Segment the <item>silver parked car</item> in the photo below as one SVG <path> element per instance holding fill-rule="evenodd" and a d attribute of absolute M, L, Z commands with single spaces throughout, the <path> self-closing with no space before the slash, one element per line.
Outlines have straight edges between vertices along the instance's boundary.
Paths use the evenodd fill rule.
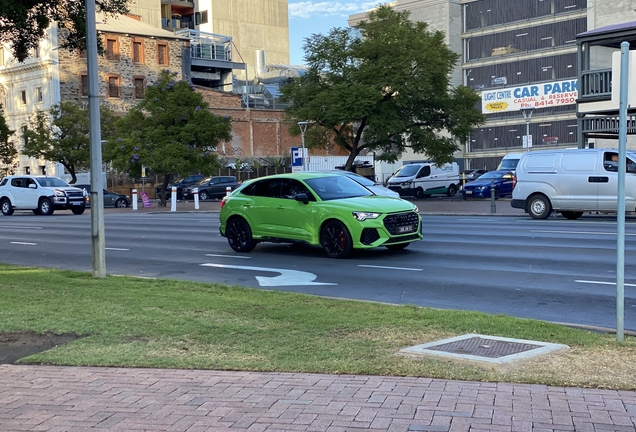
<path fill-rule="evenodd" d="M 127 195 L 110 192 L 104 189 L 103 194 L 104 207 L 125 208 L 131 206 L 131 200 Z M 90 207 L 90 198 L 91 188 L 90 184 L 76 184 L 72 186 L 77 187 L 86 191 L 87 195 L 86 203 L 86 207 Z"/>

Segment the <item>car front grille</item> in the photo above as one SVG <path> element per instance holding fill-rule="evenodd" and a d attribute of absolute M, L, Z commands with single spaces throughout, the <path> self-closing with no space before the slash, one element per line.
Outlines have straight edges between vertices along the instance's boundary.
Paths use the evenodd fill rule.
<path fill-rule="evenodd" d="M 392 235 L 401 235 L 399 229 L 411 225 L 416 232 L 419 227 L 419 218 L 417 212 L 407 212 L 405 213 L 400 213 L 387 215 L 384 219 L 383 223 L 388 232 Z"/>
<path fill-rule="evenodd" d="M 360 242 L 365 245 L 369 245 L 376 241 L 380 238 L 380 236 L 376 228 L 364 228 L 362 231 L 360 238 Z"/>
<path fill-rule="evenodd" d="M 404 242 L 405 241 L 412 241 L 419 240 L 419 238 L 418 234 L 410 234 L 412 235 L 396 237 L 388 239 L 384 244 L 385 245 Z"/>
<path fill-rule="evenodd" d="M 72 199 L 78 199 L 83 198 L 83 191 L 66 191 L 67 196 Z"/>

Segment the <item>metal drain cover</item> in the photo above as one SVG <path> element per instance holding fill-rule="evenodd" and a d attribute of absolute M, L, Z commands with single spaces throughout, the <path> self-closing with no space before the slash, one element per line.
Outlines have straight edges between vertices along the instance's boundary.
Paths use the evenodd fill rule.
<path fill-rule="evenodd" d="M 418 354 L 499 364 L 504 364 L 514 361 L 533 357 L 570 348 L 565 345 L 517 339 L 474 334 L 468 334 L 402 349 L 401 352 L 412 354 Z"/>

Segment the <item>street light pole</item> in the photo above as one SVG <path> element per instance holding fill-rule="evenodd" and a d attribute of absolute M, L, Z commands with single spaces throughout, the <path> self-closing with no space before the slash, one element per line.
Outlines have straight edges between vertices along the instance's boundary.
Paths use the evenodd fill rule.
<path fill-rule="evenodd" d="M 523 115 L 526 122 L 526 139 L 527 147 L 528 151 L 529 151 L 532 145 L 532 141 L 530 137 L 529 126 L 533 111 L 535 108 L 532 106 L 526 106 L 528 107 L 523 107 L 520 109 Z"/>
<path fill-rule="evenodd" d="M 306 121 L 300 121 L 302 122 L 298 122 L 299 127 L 301 131 L 302 143 L 302 168 L 304 172 L 306 170 L 305 159 L 305 133 L 308 126 L 310 122 Z"/>

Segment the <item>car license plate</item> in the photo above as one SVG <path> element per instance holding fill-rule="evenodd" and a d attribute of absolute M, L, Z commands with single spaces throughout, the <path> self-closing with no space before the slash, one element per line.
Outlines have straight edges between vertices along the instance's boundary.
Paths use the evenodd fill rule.
<path fill-rule="evenodd" d="M 469 195 L 472 194 L 472 190 L 465 190 L 465 194 Z"/>
<path fill-rule="evenodd" d="M 72 205 L 80 205 L 83 203 L 79 202 L 71 202 Z"/>
<path fill-rule="evenodd" d="M 414 225 L 407 225 L 403 226 L 399 226 L 397 230 L 398 234 L 402 234 L 412 232 L 414 231 Z"/>

